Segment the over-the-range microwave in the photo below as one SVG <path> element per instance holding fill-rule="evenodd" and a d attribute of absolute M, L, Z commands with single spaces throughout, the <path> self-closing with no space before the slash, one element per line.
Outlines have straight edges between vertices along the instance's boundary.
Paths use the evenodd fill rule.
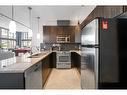
<path fill-rule="evenodd" d="M 57 43 L 70 43 L 70 35 L 68 36 L 57 36 Z"/>

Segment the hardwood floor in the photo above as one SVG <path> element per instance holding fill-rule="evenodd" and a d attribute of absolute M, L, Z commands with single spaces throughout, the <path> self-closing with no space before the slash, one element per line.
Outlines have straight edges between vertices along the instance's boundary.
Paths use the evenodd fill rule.
<path fill-rule="evenodd" d="M 76 68 L 68 69 L 56 69 L 54 68 L 51 73 L 51 74 L 48 79 L 44 87 L 44 89 L 81 89 L 80 75 Z"/>

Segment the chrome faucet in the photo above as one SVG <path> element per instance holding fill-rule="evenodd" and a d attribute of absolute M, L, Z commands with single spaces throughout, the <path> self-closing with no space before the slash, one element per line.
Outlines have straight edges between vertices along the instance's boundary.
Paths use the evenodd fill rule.
<path fill-rule="evenodd" d="M 35 52 L 39 52 L 40 51 L 39 47 L 35 46 L 31 47 L 31 50 L 30 55 L 31 55 Z"/>

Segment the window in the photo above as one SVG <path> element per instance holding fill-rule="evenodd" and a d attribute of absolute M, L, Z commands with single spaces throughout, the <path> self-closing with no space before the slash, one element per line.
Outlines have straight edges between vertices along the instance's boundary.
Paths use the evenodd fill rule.
<path fill-rule="evenodd" d="M 14 33 L 9 32 L 9 38 L 14 39 L 15 39 L 15 37 Z"/>
<path fill-rule="evenodd" d="M 15 48 L 16 44 L 16 41 L 12 40 L 8 40 L 8 48 Z"/>
<path fill-rule="evenodd" d="M 8 31 L 10 30 L 0 27 L 0 47 L 3 48 L 7 48 L 7 49 L 11 48 L 15 48 L 16 43 L 15 34 L 10 32 Z"/>
<path fill-rule="evenodd" d="M 8 30 L 4 29 L 1 29 L 1 33 L 2 31 L 1 36 L 3 38 L 8 38 Z"/>
<path fill-rule="evenodd" d="M 9 32 L 9 30 L 4 28 L 0 27 L 0 47 L 3 48 L 7 48 L 8 49 L 17 47 L 15 46 L 24 47 L 31 47 L 31 40 L 28 36 L 28 32 L 16 32 L 16 34 L 14 33 Z M 17 39 L 16 37 L 17 35 Z"/>
<path fill-rule="evenodd" d="M 8 43 L 7 40 L 1 40 L 1 47 L 4 48 L 8 48 L 7 43 Z"/>
<path fill-rule="evenodd" d="M 22 38 L 21 46 L 24 47 L 31 47 L 31 39 L 29 39 L 28 34 L 28 32 L 22 32 L 21 40 Z"/>

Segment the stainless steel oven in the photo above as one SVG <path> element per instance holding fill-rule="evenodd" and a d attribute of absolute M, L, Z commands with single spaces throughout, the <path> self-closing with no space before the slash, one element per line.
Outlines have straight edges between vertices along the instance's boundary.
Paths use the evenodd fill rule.
<path fill-rule="evenodd" d="M 71 53 L 68 51 L 58 51 L 57 54 L 57 61 L 56 68 L 71 68 Z"/>

